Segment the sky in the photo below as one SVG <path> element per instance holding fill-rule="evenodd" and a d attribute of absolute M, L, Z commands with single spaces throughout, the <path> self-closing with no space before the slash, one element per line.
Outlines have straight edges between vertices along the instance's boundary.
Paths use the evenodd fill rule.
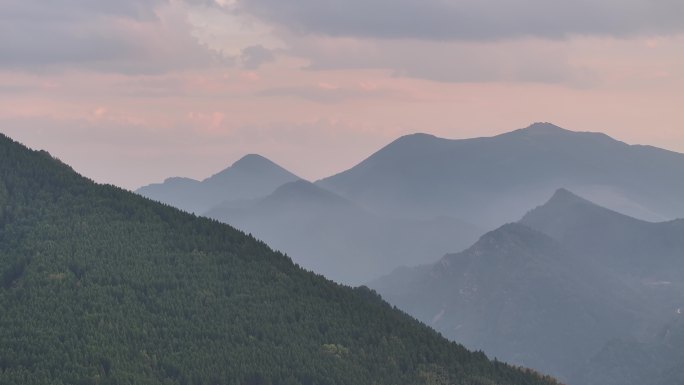
<path fill-rule="evenodd" d="M 448 138 L 491 136 L 544 120 L 572 130 L 603 132 L 629 143 L 649 144 L 684 153 L 684 2 L 678 0 L 120 0 L 4 0 L 0 2 L 0 131 L 33 148 L 45 149 L 93 180 L 132 189 L 173 176 L 207 178 L 248 153 L 259 153 L 311 181 L 347 169 L 399 136 L 420 131 Z"/>

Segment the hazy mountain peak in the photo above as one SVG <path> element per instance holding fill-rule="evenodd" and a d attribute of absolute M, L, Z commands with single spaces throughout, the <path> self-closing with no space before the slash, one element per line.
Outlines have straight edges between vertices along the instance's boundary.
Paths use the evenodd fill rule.
<path fill-rule="evenodd" d="M 231 166 L 199 182 L 188 178 L 175 177 L 166 179 L 164 183 L 145 186 L 137 190 L 139 194 L 158 201 L 163 202 L 184 210 L 198 214 L 204 214 L 207 210 L 224 203 L 244 200 L 259 199 L 272 193 L 279 185 L 299 179 L 300 178 L 266 158 L 256 154 L 248 154 L 237 161 Z"/>
<path fill-rule="evenodd" d="M 568 141 L 580 141 L 576 143 L 591 143 L 612 146 L 616 144 L 625 144 L 601 132 L 591 132 L 575 131 L 569 130 L 548 122 L 536 122 L 525 128 L 520 129 L 500 135 L 504 137 L 511 135 L 516 136 L 521 135 L 526 138 L 532 138 L 544 141 L 546 140 L 558 143 L 562 143 Z"/>
<path fill-rule="evenodd" d="M 567 133 L 572 132 L 554 124 L 547 122 L 536 122 L 525 128 L 521 130 L 529 133 Z"/>
<path fill-rule="evenodd" d="M 578 203 L 590 205 L 595 206 L 595 204 L 575 194 L 569 190 L 565 188 L 559 188 L 549 200 L 545 205 L 555 205 L 578 204 Z"/>
<path fill-rule="evenodd" d="M 260 167 L 273 167 L 271 166 L 281 167 L 276 164 L 270 160 L 258 154 L 247 154 L 232 164 L 232 168 L 240 169 L 243 168 L 252 169 Z"/>
<path fill-rule="evenodd" d="M 300 178 L 290 172 L 269 159 L 257 154 L 249 154 L 244 156 L 227 168 L 212 176 L 204 180 L 203 183 L 215 183 L 225 178 L 233 178 L 238 175 L 244 175 L 258 180 L 264 178 L 272 178 L 281 179 L 280 183 L 277 183 L 273 188 L 290 181 L 300 179 Z"/>
<path fill-rule="evenodd" d="M 198 183 L 198 181 L 194 179 L 185 177 L 170 177 L 166 179 L 165 179 L 163 183 L 166 184 L 173 184 L 192 183 Z"/>
<path fill-rule="evenodd" d="M 391 149 L 398 152 L 406 153 L 410 153 L 423 148 L 432 146 L 439 142 L 448 142 L 451 140 L 438 137 L 431 134 L 423 133 L 415 133 L 402 136 L 395 140 L 379 151 L 381 153 L 388 149 Z"/>
<path fill-rule="evenodd" d="M 578 220 L 584 221 L 588 218 L 594 218 L 597 214 L 602 218 L 625 218 L 631 221 L 640 221 L 638 220 L 600 206 L 586 199 L 579 196 L 564 188 L 559 188 L 547 202 L 542 205 L 537 207 L 529 212 L 519 221 L 534 228 L 543 228 L 542 223 L 557 223 L 572 219 L 573 221 Z"/>

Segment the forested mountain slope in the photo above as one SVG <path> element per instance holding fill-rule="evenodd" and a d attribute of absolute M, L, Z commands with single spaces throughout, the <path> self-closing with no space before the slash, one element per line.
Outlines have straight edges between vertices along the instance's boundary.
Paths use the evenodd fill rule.
<path fill-rule="evenodd" d="M 0 135 L 0 363 L 0 384 L 462 384 L 550 384 L 554 381 L 489 360 L 482 354 L 468 351 L 386 304 L 370 290 L 345 288 L 299 268 L 287 258 L 235 229 L 205 218 L 199 218 L 111 186 L 98 185 L 82 177 L 45 152 L 34 152 Z"/>

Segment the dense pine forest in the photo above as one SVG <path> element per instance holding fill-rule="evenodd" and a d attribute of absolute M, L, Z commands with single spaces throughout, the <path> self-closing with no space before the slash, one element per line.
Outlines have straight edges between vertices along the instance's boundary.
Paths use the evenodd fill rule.
<path fill-rule="evenodd" d="M 336 284 L 298 267 L 288 258 L 250 236 L 212 220 L 188 214 L 115 187 L 93 183 L 43 151 L 32 151 L 0 134 L 0 360 L 0 384 L 243 384 L 247 385 L 292 384 L 527 384 L 555 384 L 555 380 L 488 359 L 483 353 L 471 353 L 385 303 L 375 292 L 363 287 L 354 289 Z"/>

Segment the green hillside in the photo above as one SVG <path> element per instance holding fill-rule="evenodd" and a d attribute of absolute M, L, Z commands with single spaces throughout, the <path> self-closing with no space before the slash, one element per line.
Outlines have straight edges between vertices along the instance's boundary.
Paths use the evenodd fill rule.
<path fill-rule="evenodd" d="M 31 151 L 0 134 L 0 364 L 0 384 L 444 384 L 551 384 L 555 381 L 487 359 L 482 353 L 471 353 L 383 302 L 373 291 L 340 286 L 299 268 L 290 259 L 251 237 L 212 220 L 196 217 L 111 186 L 98 185 L 80 176 L 47 153 Z"/>

